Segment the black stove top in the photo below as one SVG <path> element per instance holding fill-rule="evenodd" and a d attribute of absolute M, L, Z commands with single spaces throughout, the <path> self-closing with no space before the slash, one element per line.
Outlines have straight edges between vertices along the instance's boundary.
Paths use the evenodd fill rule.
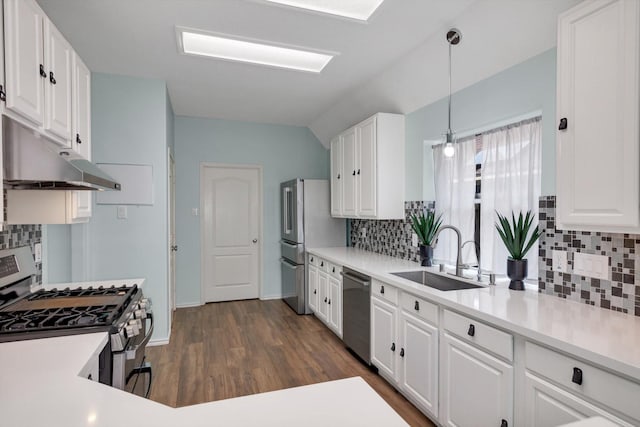
<path fill-rule="evenodd" d="M 107 331 L 113 332 L 118 321 L 130 304 L 141 298 L 141 292 L 135 284 L 134 286 L 64 289 L 41 290 L 27 295 L 0 310 L 0 342 L 49 337 L 61 335 Z"/>

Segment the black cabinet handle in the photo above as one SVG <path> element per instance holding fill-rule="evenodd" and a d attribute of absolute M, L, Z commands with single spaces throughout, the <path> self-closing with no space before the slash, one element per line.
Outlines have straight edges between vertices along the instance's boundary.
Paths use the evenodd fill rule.
<path fill-rule="evenodd" d="M 317 294 L 317 290 L 315 288 L 313 293 L 316 294 Z"/>
<path fill-rule="evenodd" d="M 355 176 L 356 175 L 356 171 L 354 170 L 353 169 L 352 175 Z"/>
<path fill-rule="evenodd" d="M 558 130 L 566 130 L 568 127 L 568 123 L 567 118 L 561 118 L 559 125 Z"/>
<path fill-rule="evenodd" d="M 574 366 L 573 371 L 572 382 L 578 385 L 582 385 L 583 379 L 583 373 L 581 369 Z"/>
<path fill-rule="evenodd" d="M 324 301 L 326 304 L 328 300 L 327 297 L 325 297 Z"/>
<path fill-rule="evenodd" d="M 320 266 L 323 267 L 324 265 L 324 261 L 323 263 L 322 261 Z"/>
<path fill-rule="evenodd" d="M 501 425 L 500 427 L 508 427 L 508 423 L 507 420 L 503 419 L 502 418 Z"/>
<path fill-rule="evenodd" d="M 396 347 L 394 342 L 393 344 L 392 342 L 391 351 L 395 352 Z"/>
<path fill-rule="evenodd" d="M 57 83 L 53 72 L 50 72 L 49 75 L 50 82 L 54 85 Z"/>
<path fill-rule="evenodd" d="M 6 91 L 5 93 L 3 85 L 0 85 L 0 101 L 6 101 Z"/>
<path fill-rule="evenodd" d="M 90 373 L 87 378 L 89 380 L 93 380 L 92 374 Z"/>
<path fill-rule="evenodd" d="M 340 179 L 341 177 L 341 176 L 339 173 L 337 176 L 337 179 Z"/>
<path fill-rule="evenodd" d="M 358 175 L 360 175 L 360 169 L 358 169 L 357 174 Z"/>
<path fill-rule="evenodd" d="M 331 300 L 329 298 L 328 302 L 329 306 L 331 304 Z"/>
<path fill-rule="evenodd" d="M 475 334 L 475 326 L 472 324 L 470 324 L 469 327 L 468 332 L 467 332 L 469 336 L 473 337 Z"/>
<path fill-rule="evenodd" d="M 335 273 L 335 267 L 332 268 L 332 273 Z"/>
<path fill-rule="evenodd" d="M 380 292 L 382 294 L 386 293 L 385 292 L 384 285 L 381 285 Z"/>
<path fill-rule="evenodd" d="M 82 142 L 82 141 L 78 133 L 76 135 L 76 142 L 77 144 L 81 144 Z"/>
<path fill-rule="evenodd" d="M 314 260 L 313 256 L 312 258 L 311 256 L 310 261 L 313 262 Z"/>
<path fill-rule="evenodd" d="M 42 78 L 46 78 L 47 76 L 46 72 L 45 72 L 43 64 L 40 64 L 39 67 L 39 71 L 40 75 Z"/>
<path fill-rule="evenodd" d="M 400 352 L 400 356 L 403 357 L 404 357 L 404 348 L 401 348 Z"/>
<path fill-rule="evenodd" d="M 419 301 L 416 300 L 414 305 L 414 309 L 417 311 L 421 310 L 420 309 L 419 305 Z"/>

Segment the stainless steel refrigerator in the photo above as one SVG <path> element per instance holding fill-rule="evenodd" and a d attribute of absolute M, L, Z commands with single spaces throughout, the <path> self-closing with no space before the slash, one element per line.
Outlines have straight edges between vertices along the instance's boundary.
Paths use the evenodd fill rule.
<path fill-rule="evenodd" d="M 332 218 L 330 214 L 330 188 L 329 181 L 323 180 L 295 179 L 281 184 L 281 266 L 283 299 L 295 311 L 299 314 L 310 314 L 308 303 L 307 287 L 306 248 L 346 246 L 346 220 Z"/>

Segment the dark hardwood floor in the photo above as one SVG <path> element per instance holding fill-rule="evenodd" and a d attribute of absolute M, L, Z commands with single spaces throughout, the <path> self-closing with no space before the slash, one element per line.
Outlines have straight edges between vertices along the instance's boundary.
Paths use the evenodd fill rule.
<path fill-rule="evenodd" d="M 153 367 L 154 377 L 150 399 L 174 407 L 178 407 L 357 376 L 363 377 L 411 426 L 434 426 L 431 422 L 382 378 L 361 363 L 344 348 L 343 342 L 313 316 L 298 316 L 280 300 L 268 301 L 251 300 L 209 304 L 200 307 L 178 309 L 175 313 L 170 345 L 147 348 L 147 356 Z"/>

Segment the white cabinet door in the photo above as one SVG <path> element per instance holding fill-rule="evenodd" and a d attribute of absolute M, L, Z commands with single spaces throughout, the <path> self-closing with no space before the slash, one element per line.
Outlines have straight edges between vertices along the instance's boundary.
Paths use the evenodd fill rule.
<path fill-rule="evenodd" d="M 342 145 L 341 138 L 338 136 L 331 141 L 330 151 L 331 159 L 330 167 L 331 169 L 331 215 L 335 217 L 339 217 L 343 215 L 342 208 L 342 185 L 344 181 L 342 162 Z"/>
<path fill-rule="evenodd" d="M 315 313 L 318 309 L 318 297 L 319 299 L 318 290 L 318 268 L 312 265 L 309 265 L 308 282 L 308 291 L 309 299 L 308 303 L 311 310 Z"/>
<path fill-rule="evenodd" d="M 396 370 L 396 355 L 400 350 L 399 345 L 396 341 L 397 332 L 396 331 L 397 308 L 394 306 L 376 297 L 371 297 L 371 362 L 378 368 L 380 373 L 387 379 L 392 382 L 397 381 Z"/>
<path fill-rule="evenodd" d="M 328 276 L 326 272 L 320 270 L 318 273 L 318 293 L 319 297 L 318 302 L 318 309 L 316 312 L 316 314 L 320 319 L 326 323 L 328 320 L 329 313 L 328 312 L 328 303 L 329 295 Z"/>
<path fill-rule="evenodd" d="M 375 217 L 377 213 L 377 203 L 376 196 L 377 192 L 376 179 L 377 175 L 376 166 L 376 118 L 375 116 L 356 126 L 357 134 L 357 167 L 356 171 L 358 204 L 357 202 L 358 216 L 367 217 Z"/>
<path fill-rule="evenodd" d="M 501 426 L 505 420 L 507 426 L 513 426 L 513 367 L 506 363 L 478 349 L 455 338 L 447 333 L 443 333 L 441 342 L 442 346 L 440 382 L 440 401 L 441 421 L 443 425 L 461 427 L 494 426 Z"/>
<path fill-rule="evenodd" d="M 340 280 L 330 275 L 328 280 L 329 290 L 329 296 L 328 303 L 329 325 L 341 338 L 342 334 L 342 288 Z"/>
<path fill-rule="evenodd" d="M 400 330 L 401 360 L 399 377 L 401 390 L 407 395 L 423 410 L 428 412 L 436 418 L 438 414 L 438 329 L 433 326 L 402 311 L 400 318 Z"/>
<path fill-rule="evenodd" d="M 558 123 L 563 118 L 567 119 L 566 130 L 557 131 L 557 211 L 559 228 L 590 229 L 605 231 L 616 231 L 638 228 L 640 199 L 639 169 L 639 119 L 640 114 L 639 67 L 640 45 L 638 30 L 640 19 L 640 2 L 631 0 L 596 0 L 582 3 L 560 16 L 558 34 L 558 72 L 557 107 Z"/>
<path fill-rule="evenodd" d="M 525 383 L 525 422 L 527 427 L 553 427 L 596 416 L 600 416 L 611 421 L 620 426 L 630 426 L 632 425 L 568 392 L 532 374 L 527 371 Z"/>
<path fill-rule="evenodd" d="M 356 132 L 356 128 L 352 128 L 341 135 L 342 143 L 343 174 L 342 193 L 342 209 L 343 215 L 354 217 L 357 215 L 357 179 L 356 174 L 357 166 L 356 151 L 357 147 Z"/>
<path fill-rule="evenodd" d="M 45 92 L 46 108 L 44 129 L 65 141 L 66 146 L 71 147 L 72 123 L 72 97 L 73 75 L 73 61 L 74 51 L 70 45 L 49 19 L 44 18 L 44 60 L 46 77 L 45 78 Z"/>
<path fill-rule="evenodd" d="M 74 53 L 73 58 L 73 88 L 72 92 L 73 96 L 73 126 L 72 145 L 73 149 L 87 159 L 91 160 L 91 74 L 89 69 L 78 55 Z"/>
<path fill-rule="evenodd" d="M 44 77 L 48 77 L 44 68 L 43 30 L 44 14 L 34 0 L 4 0 L 5 43 L 6 83 L 6 107 L 36 125 L 42 125 L 44 118 Z M 41 77 L 41 66 L 43 75 Z"/>

